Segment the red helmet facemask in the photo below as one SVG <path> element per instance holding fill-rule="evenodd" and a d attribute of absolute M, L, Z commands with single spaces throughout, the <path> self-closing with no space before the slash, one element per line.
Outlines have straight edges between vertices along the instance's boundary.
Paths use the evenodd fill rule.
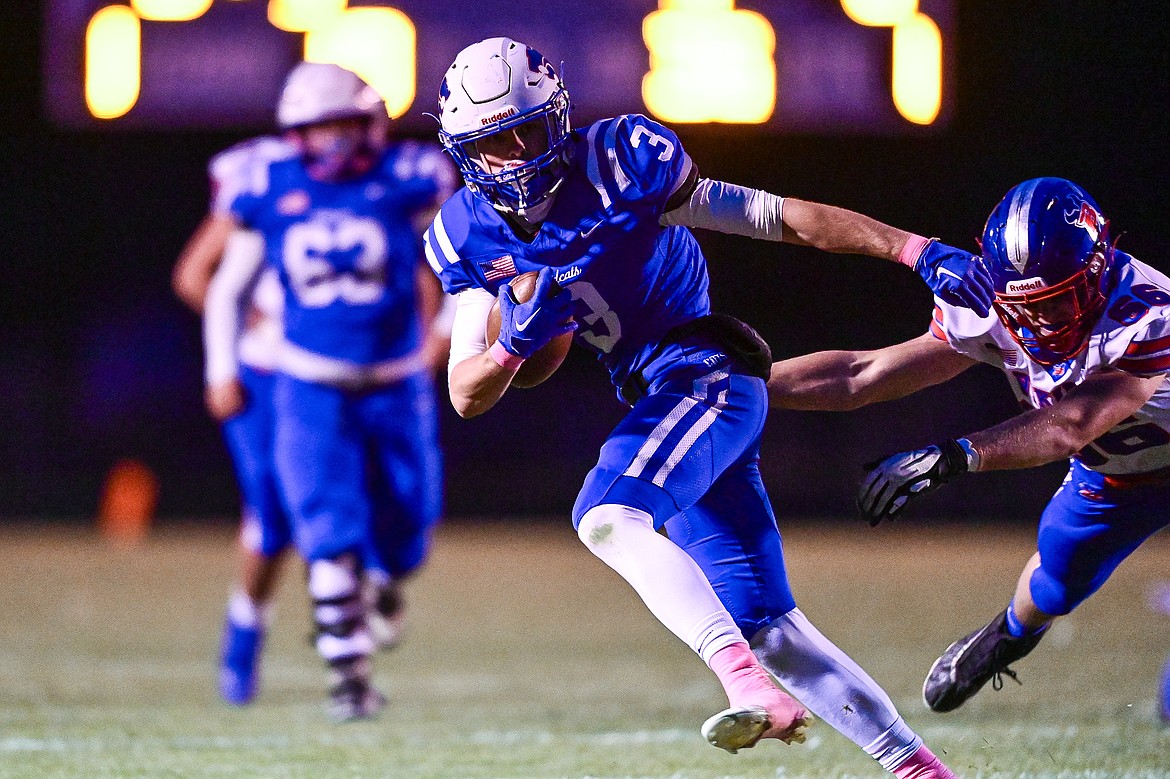
<path fill-rule="evenodd" d="M 997 315 L 1016 341 L 1038 362 L 1044 365 L 1051 365 L 1066 361 L 1081 351 L 1104 310 L 1107 298 L 1102 289 L 1102 275 L 1108 264 L 1106 254 L 1113 249 L 1105 245 L 1096 252 L 1084 270 L 1053 286 L 1015 293 L 997 293 L 994 305 Z"/>

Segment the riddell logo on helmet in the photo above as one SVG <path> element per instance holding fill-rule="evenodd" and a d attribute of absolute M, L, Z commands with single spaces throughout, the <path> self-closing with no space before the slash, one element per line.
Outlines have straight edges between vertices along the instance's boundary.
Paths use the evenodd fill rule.
<path fill-rule="evenodd" d="M 1017 281 L 1009 281 L 1006 286 L 1006 293 L 1011 294 L 1018 294 L 1035 291 L 1046 287 L 1047 286 L 1043 279 L 1038 276 L 1033 278 Z"/>
<path fill-rule="evenodd" d="M 507 109 L 485 117 L 481 117 L 481 126 L 485 126 L 502 120 L 518 113 L 517 108 L 509 106 Z"/>

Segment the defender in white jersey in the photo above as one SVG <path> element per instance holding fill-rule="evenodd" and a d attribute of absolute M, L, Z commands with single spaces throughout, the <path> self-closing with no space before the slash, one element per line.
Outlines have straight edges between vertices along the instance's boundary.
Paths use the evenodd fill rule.
<path fill-rule="evenodd" d="M 1069 457 L 1070 472 L 1040 518 L 1037 551 L 1022 572 L 1012 602 L 986 626 L 951 645 L 934 664 L 924 684 L 924 700 L 933 711 L 953 711 L 999 674 L 1016 675 L 1008 666 L 1032 651 L 1054 619 L 1073 610 L 1100 587 L 1121 561 L 1170 520 L 1170 278 L 1112 246 L 1107 223 L 1095 201 L 1080 187 L 1062 178 L 1029 179 L 1010 190 L 988 219 L 982 238 L 983 258 L 997 287 L 993 315 L 981 317 L 938 300 L 929 333 L 909 342 L 870 352 L 823 352 L 774 363 L 769 382 L 770 403 L 777 407 L 813 410 L 844 410 L 903 396 L 944 381 L 981 361 L 1001 368 L 1026 412 L 997 426 L 927 448 L 893 455 L 873 468 L 862 484 L 857 505 L 873 524 L 896 515 L 909 501 L 966 472 L 1027 468 Z"/>
<path fill-rule="evenodd" d="M 704 660 L 723 684 L 730 706 L 707 721 L 702 733 L 714 745 L 732 752 L 768 738 L 798 742 L 814 711 L 896 776 L 938 779 L 954 776 L 908 727 L 880 686 L 803 617 L 788 586 L 780 536 L 758 469 L 759 439 L 767 409 L 764 381 L 771 362 L 769 350 L 749 326 L 710 310 L 706 261 L 690 226 L 882 257 L 914 264 L 938 293 L 987 311 L 990 278 L 970 254 L 889 227 L 856 213 L 702 178 L 675 133 L 645 116 L 627 115 L 599 121 L 579 133 L 569 130 L 569 94 L 549 62 L 538 52 L 509 38 L 492 38 L 460 51 L 440 87 L 440 138 L 459 166 L 467 186 L 447 201 L 425 237 L 428 259 L 447 290 L 460 298 L 452 339 L 449 386 L 452 403 L 465 418 L 486 412 L 506 393 L 521 363 L 557 335 L 575 330 L 574 342 L 595 354 L 630 411 L 607 440 L 572 509 L 574 526 L 586 546 L 632 585 L 655 616 Z M 513 298 L 508 280 L 527 270 L 540 273 L 533 297 L 522 303 Z M 500 337 L 489 345 L 484 331 L 488 312 L 498 299 L 501 313 Z M 774 673 L 799 702 L 776 687 L 767 671 Z"/>

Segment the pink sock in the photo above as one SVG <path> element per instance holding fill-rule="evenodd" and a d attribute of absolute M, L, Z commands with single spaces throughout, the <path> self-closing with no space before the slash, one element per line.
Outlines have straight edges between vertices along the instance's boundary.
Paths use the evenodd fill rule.
<path fill-rule="evenodd" d="M 922 745 L 910 758 L 893 770 L 893 774 L 900 779 L 957 779 L 956 775 L 935 756 L 927 746 Z"/>
<path fill-rule="evenodd" d="M 767 673 L 756 659 L 748 644 L 744 642 L 730 645 L 718 651 L 711 657 L 710 666 L 724 688 L 731 706 L 750 705 L 760 705 L 772 698 L 778 690 Z"/>

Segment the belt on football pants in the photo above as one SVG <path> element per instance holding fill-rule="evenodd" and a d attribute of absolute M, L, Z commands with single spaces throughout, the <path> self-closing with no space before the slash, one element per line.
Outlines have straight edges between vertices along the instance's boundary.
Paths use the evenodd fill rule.
<path fill-rule="evenodd" d="M 676 326 L 666 332 L 644 362 L 643 367 L 632 371 L 620 388 L 619 393 L 624 401 L 631 407 L 647 393 L 651 382 L 645 377 L 644 370 L 655 362 L 669 346 L 680 343 L 691 337 L 701 337 L 719 346 L 733 359 L 746 368 L 749 375 L 767 380 L 770 374 L 772 359 L 770 347 L 753 327 L 727 314 L 711 313 Z"/>

